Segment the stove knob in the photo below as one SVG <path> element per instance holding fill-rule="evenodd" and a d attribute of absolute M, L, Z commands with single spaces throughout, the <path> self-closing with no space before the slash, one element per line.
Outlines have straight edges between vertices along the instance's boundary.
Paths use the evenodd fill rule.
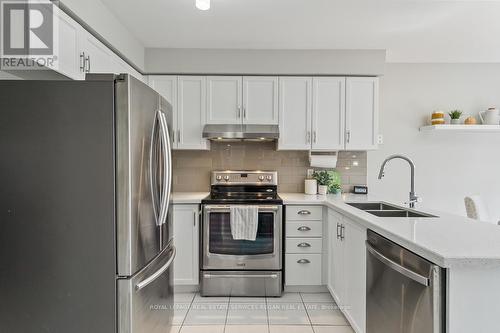
<path fill-rule="evenodd" d="M 221 175 L 217 175 L 216 178 L 217 181 L 221 181 L 222 180 L 222 176 Z"/>
<path fill-rule="evenodd" d="M 270 175 L 269 174 L 266 178 L 268 182 L 271 182 L 272 180 L 272 176 Z"/>
<path fill-rule="evenodd" d="M 258 177 L 259 181 L 262 181 L 266 178 L 262 175 L 261 175 Z"/>
<path fill-rule="evenodd" d="M 225 178 L 224 179 L 226 182 L 230 180 L 228 179 L 231 178 L 227 175 L 223 177 Z"/>

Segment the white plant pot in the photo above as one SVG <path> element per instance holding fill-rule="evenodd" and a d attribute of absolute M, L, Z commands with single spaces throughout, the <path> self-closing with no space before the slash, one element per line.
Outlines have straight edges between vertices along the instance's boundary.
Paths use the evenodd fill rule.
<path fill-rule="evenodd" d="M 328 186 L 324 185 L 318 185 L 318 194 L 322 195 L 326 195 L 327 194 Z"/>
<path fill-rule="evenodd" d="M 460 125 L 462 123 L 461 120 L 462 119 L 451 119 L 450 122 L 451 124 L 456 125 Z"/>

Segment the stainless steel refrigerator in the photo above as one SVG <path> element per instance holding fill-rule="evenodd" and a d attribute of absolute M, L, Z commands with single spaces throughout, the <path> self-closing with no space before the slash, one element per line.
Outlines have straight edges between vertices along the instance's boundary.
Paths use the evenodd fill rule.
<path fill-rule="evenodd" d="M 63 333 L 114 332 L 148 333 L 167 332 L 172 321 L 173 301 L 172 271 L 175 249 L 172 243 L 172 228 L 170 198 L 172 176 L 170 142 L 172 108 L 160 95 L 143 83 L 128 75 L 104 75 L 89 76 L 86 81 L 0 81 L 0 332 L 59 332 Z"/>

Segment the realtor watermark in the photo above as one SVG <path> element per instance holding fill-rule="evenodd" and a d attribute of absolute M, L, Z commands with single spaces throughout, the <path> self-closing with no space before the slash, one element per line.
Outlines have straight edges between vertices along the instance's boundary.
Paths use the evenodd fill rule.
<path fill-rule="evenodd" d="M 0 0 L 0 25 L 1 29 L 0 48 L 0 70 L 35 70 L 58 69 L 58 19 L 59 9 L 52 1 L 46 0 Z"/>

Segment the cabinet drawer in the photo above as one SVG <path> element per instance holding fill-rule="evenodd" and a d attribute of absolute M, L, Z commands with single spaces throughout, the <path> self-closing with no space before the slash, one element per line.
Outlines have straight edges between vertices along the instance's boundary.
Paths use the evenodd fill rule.
<path fill-rule="evenodd" d="M 286 253 L 292 253 L 296 254 L 307 253 L 311 253 L 322 254 L 322 238 L 286 238 Z"/>
<path fill-rule="evenodd" d="M 321 285 L 322 280 L 321 279 L 322 275 L 321 272 L 322 258 L 321 254 L 285 254 L 285 285 Z"/>
<path fill-rule="evenodd" d="M 314 237 L 322 237 L 322 222 L 318 221 L 302 221 L 304 222 L 295 221 L 291 222 L 287 221 L 285 226 L 286 230 L 286 237 L 299 237 L 303 238 Z"/>
<path fill-rule="evenodd" d="M 323 206 L 290 206 L 286 205 L 286 220 L 297 220 L 301 221 L 308 220 L 322 220 L 323 210 Z"/>

